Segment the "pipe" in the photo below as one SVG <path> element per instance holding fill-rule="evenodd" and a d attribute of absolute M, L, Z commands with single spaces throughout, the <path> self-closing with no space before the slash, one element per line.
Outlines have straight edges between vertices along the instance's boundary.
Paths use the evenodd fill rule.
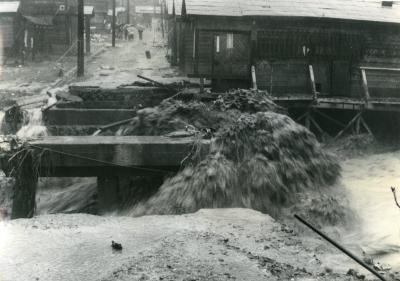
<path fill-rule="evenodd" d="M 384 277 L 368 265 L 367 264 L 352 253 L 326 235 L 317 229 L 302 218 L 296 214 L 293 216 L 309 228 L 315 232 L 334 246 L 341 251 L 351 258 L 370 272 L 381 280 L 383 281 L 387 281 Z"/>
<path fill-rule="evenodd" d="M 137 117 L 132 117 L 134 118 L 131 118 L 115 122 L 104 126 L 100 128 L 94 133 L 93 132 L 92 136 L 96 136 L 98 135 L 105 130 L 118 126 L 128 123 L 134 120 Z"/>
<path fill-rule="evenodd" d="M 137 77 L 150 82 L 160 87 L 168 90 L 174 93 L 178 92 L 177 91 L 177 90 L 172 87 L 169 86 L 162 83 L 156 81 L 152 79 L 145 77 L 141 75 L 137 75 Z"/>

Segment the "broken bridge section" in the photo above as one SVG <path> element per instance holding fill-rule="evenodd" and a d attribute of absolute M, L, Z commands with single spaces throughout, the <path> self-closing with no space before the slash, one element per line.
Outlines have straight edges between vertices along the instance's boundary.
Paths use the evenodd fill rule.
<path fill-rule="evenodd" d="M 103 126 L 135 117 L 138 109 L 159 105 L 163 100 L 171 97 L 174 93 L 163 88 L 148 86 L 124 86 L 117 88 L 104 88 L 89 86 L 71 86 L 65 97 L 61 96 L 58 97 L 60 101 L 54 106 L 43 112 L 45 124 L 51 135 L 80 135 L 84 134 L 88 135 L 92 134 L 98 129 Z M 74 99 L 72 102 L 68 97 L 76 97 L 77 101 Z"/>
<path fill-rule="evenodd" d="M 176 138 L 145 136 L 135 136 L 123 137 L 109 136 L 105 137 L 101 136 L 91 137 L 92 136 L 66 137 L 59 136 L 55 137 L 49 137 L 42 140 L 33 141 L 28 144 L 29 153 L 22 157 L 17 170 L 13 175 L 16 179 L 15 191 L 12 214 L 12 219 L 19 218 L 32 217 L 34 213 L 37 184 L 38 177 L 98 177 L 99 205 L 103 207 L 103 211 L 111 210 L 120 203 L 121 197 L 124 192 L 124 186 L 120 183 L 128 176 L 148 176 L 161 177 L 179 170 L 183 162 L 190 154 L 195 145 L 201 145 L 201 151 L 207 152 L 209 148 L 209 141 L 203 141 L 197 144 L 193 138 Z M 9 174 L 13 167 L 7 159 L 2 159 L 2 169 Z"/>

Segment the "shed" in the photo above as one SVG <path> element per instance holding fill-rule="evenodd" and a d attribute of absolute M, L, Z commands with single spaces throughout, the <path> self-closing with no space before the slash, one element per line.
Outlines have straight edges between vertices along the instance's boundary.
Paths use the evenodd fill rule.
<path fill-rule="evenodd" d="M 183 43 L 182 69 L 190 76 L 212 78 L 216 82 L 225 80 L 230 85 L 240 82 L 241 86 L 250 86 L 251 75 L 250 68 L 255 65 L 258 86 L 278 95 L 310 93 L 310 68 L 314 73 L 316 90 L 322 94 L 334 96 L 351 96 L 360 95 L 360 67 L 400 68 L 400 4 L 394 1 L 356 0 L 267 0 L 250 0 L 246 1 L 234 0 L 183 0 L 181 12 L 184 24 L 180 36 L 185 39 Z M 391 78 L 379 83 L 383 75 L 369 71 L 369 77 L 373 95 L 393 95 L 400 87 L 399 79 Z"/>
<path fill-rule="evenodd" d="M 94 11 L 94 16 L 91 21 L 91 25 L 94 27 L 96 32 L 105 32 L 106 30 L 106 25 L 108 17 L 107 15 L 109 2 L 108 0 L 85 0 L 85 5 L 92 6 Z"/>
<path fill-rule="evenodd" d="M 11 53 L 12 49 L 15 45 L 16 34 L 18 31 L 17 26 L 18 28 L 18 21 L 19 13 L 18 15 L 20 3 L 19 1 L 6 1 L 4 2 L 0 2 L 0 53 L 3 57 L 4 52 Z"/>
<path fill-rule="evenodd" d="M 54 0 L 22 0 L 21 5 L 21 12 L 23 16 L 23 36 L 22 40 L 25 52 L 34 58 L 36 54 L 53 54 L 74 53 L 76 49 L 77 33 L 77 0 L 66 1 Z"/>

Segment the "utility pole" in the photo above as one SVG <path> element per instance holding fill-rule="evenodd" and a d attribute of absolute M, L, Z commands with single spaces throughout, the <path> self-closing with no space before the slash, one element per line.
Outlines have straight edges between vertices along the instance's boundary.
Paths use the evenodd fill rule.
<path fill-rule="evenodd" d="M 130 24 L 130 0 L 127 0 L 127 18 L 126 21 L 127 19 L 127 24 Z"/>
<path fill-rule="evenodd" d="M 164 2 L 161 2 L 161 7 L 160 5 L 161 12 L 160 10 L 161 14 L 161 22 L 162 34 L 162 38 L 166 37 L 165 36 L 164 22 L 165 16 L 164 14 L 165 12 Z"/>
<path fill-rule="evenodd" d="M 115 43 L 116 29 L 116 0 L 112 0 L 112 47 L 115 47 Z"/>
<path fill-rule="evenodd" d="M 90 54 L 91 50 L 91 44 L 90 40 L 91 35 L 90 34 L 91 32 L 90 27 L 90 23 L 91 19 L 89 15 L 85 17 L 85 24 L 86 42 L 86 54 Z"/>
<path fill-rule="evenodd" d="M 78 50 L 77 51 L 77 76 L 80 77 L 84 76 L 84 4 L 84 0 L 78 0 L 78 26 L 77 35 L 78 39 L 77 46 Z"/>

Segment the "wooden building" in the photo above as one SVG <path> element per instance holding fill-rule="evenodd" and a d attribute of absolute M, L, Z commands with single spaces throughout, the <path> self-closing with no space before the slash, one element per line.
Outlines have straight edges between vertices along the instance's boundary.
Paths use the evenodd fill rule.
<path fill-rule="evenodd" d="M 24 30 L 23 43 L 26 50 L 34 55 L 37 54 L 41 54 L 62 53 L 66 51 L 74 45 L 76 40 L 77 26 L 77 4 L 71 1 L 55 0 L 21 0 L 21 12 L 23 17 L 23 21 L 22 25 Z"/>
<path fill-rule="evenodd" d="M 109 5 L 109 1 L 107 0 L 85 0 L 84 4 L 89 6 L 93 6 L 94 10 L 95 11 L 94 16 L 91 21 L 91 26 L 94 27 L 94 31 L 96 32 L 103 33 L 106 31 L 106 26 L 108 18 L 107 11 L 108 13 Z"/>
<path fill-rule="evenodd" d="M 168 42 L 168 46 L 171 54 L 171 64 L 175 66 L 180 64 L 181 58 L 180 60 L 181 49 L 182 43 L 181 45 L 182 40 L 181 36 L 182 34 L 181 30 L 182 26 L 181 14 L 182 0 L 167 0 L 163 3 L 165 4 L 164 15 L 165 18 Z"/>
<path fill-rule="evenodd" d="M 20 39 L 22 45 L 27 53 L 38 54 L 61 54 L 66 53 L 73 54 L 76 52 L 77 34 L 77 0 L 21 0 L 21 7 L 22 21 L 21 23 L 22 35 Z M 89 20 L 94 16 L 94 6 L 86 6 L 85 11 L 85 15 Z M 85 21 L 90 24 L 90 20 Z"/>
<path fill-rule="evenodd" d="M 181 66 L 188 76 L 213 79 L 215 85 L 219 82 L 231 86 L 252 86 L 251 66 L 255 67 L 257 86 L 276 95 L 297 94 L 307 94 L 312 91 L 331 96 L 359 96 L 362 91 L 362 79 L 364 74 L 368 79 L 370 94 L 374 96 L 394 96 L 400 87 L 400 71 L 390 71 L 400 68 L 400 5 L 395 1 L 355 0 L 326 0 L 322 1 L 308 0 L 291 1 L 287 0 L 183 0 L 181 9 L 183 26 L 179 33 L 182 39 Z"/>
<path fill-rule="evenodd" d="M 12 55 L 14 50 L 16 46 L 16 39 L 18 31 L 18 25 L 20 17 L 19 11 L 20 3 L 19 1 L 2 1 L 0 4 L 0 58 L 2 62 L 7 56 Z"/>

